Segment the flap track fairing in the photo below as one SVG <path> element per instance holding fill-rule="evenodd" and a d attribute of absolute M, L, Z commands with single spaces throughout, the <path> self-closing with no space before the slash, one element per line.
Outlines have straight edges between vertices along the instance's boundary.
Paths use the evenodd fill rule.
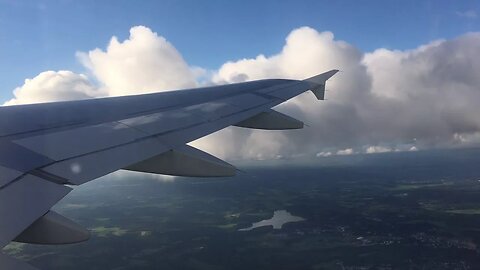
<path fill-rule="evenodd" d="M 177 176 L 200 177 L 221 177 L 234 176 L 236 172 L 236 168 L 229 164 L 209 154 L 190 146 L 186 145 L 177 149 L 173 149 L 169 151 L 132 165 L 123 169 L 134 171 Z"/>
<path fill-rule="evenodd" d="M 279 130 L 296 129 L 300 129 L 304 127 L 304 123 L 303 122 L 289 116 L 281 113 L 271 109 L 269 111 L 263 112 L 252 117 L 235 124 L 235 126 L 247 128 L 259 129 L 270 130 Z"/>
<path fill-rule="evenodd" d="M 88 231 L 79 225 L 63 216 L 53 211 L 49 211 L 49 212 L 37 220 L 33 223 L 13 240 L 17 242 L 36 244 L 51 244 L 51 245 L 76 243 L 85 241 L 89 239 L 90 235 Z"/>

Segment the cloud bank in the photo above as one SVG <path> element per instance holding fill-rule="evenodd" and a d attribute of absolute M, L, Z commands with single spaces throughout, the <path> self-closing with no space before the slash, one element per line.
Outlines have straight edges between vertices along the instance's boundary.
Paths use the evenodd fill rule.
<path fill-rule="evenodd" d="M 259 55 L 253 58 L 228 61 L 217 70 L 212 71 L 207 83 L 220 84 L 267 78 L 287 78 L 302 79 L 335 68 L 343 70 L 327 83 L 327 101 L 317 102 L 309 92 L 279 106 L 278 110 L 305 121 L 310 126 L 302 130 L 288 131 L 261 131 L 238 128 L 229 128 L 196 141 L 194 145 L 219 156 L 230 159 L 243 158 L 267 159 L 303 155 L 322 156 L 385 152 L 474 145 L 480 142 L 480 67 L 480 33 L 468 33 L 455 39 L 435 41 L 411 50 L 401 51 L 381 48 L 366 54 L 345 41 L 336 40 L 332 32 L 319 32 L 307 26 L 294 30 L 289 34 L 281 51 L 271 56 Z M 189 65 L 171 43 L 146 27 L 137 26 L 130 29 L 130 37 L 122 42 L 113 36 L 106 48 L 77 53 L 78 58 L 86 69 L 88 76 L 67 71 L 45 71 L 14 90 L 15 98 L 7 102 L 8 105 L 26 103 L 143 93 L 199 86 L 199 77 L 208 73 L 202 69 Z"/>

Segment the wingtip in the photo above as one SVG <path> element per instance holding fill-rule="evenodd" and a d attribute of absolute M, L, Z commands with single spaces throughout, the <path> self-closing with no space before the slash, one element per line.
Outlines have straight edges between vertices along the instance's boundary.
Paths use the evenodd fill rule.
<path fill-rule="evenodd" d="M 306 81 L 311 82 L 317 84 L 325 84 L 326 81 L 340 71 L 337 69 L 333 69 L 328 71 L 312 77 L 308 78 L 303 81 Z"/>

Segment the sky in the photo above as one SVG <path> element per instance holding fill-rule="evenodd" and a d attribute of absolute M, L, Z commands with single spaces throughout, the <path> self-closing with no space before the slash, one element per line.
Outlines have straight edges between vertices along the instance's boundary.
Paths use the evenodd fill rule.
<path fill-rule="evenodd" d="M 477 144 L 480 140 L 480 126 L 477 107 L 480 97 L 478 86 L 480 39 L 480 1 L 330 1 L 177 1 L 20 1 L 0 0 L 0 100 L 7 105 L 36 102 L 134 94 L 232 82 L 275 77 L 302 79 L 333 68 L 340 68 L 343 72 L 332 80 L 328 103 L 321 105 L 315 104 L 302 97 L 283 105 L 280 109 L 309 123 L 312 128 L 297 133 L 285 132 L 275 133 L 230 129 L 199 142 L 200 146 L 224 157 L 270 158 L 300 155 L 307 153 L 320 156 L 412 150 Z M 219 150 L 214 141 L 234 142 Z"/>
<path fill-rule="evenodd" d="M 225 1 L 218 0 L 198 1 L 193 0 L 133 1 L 68 1 L 30 1 L 0 0 L 0 101 L 9 98 L 13 89 L 22 84 L 24 79 L 33 77 L 42 71 L 66 69 L 82 72 L 84 68 L 76 61 L 75 53 L 105 46 L 112 35 L 122 39 L 128 37 L 128 31 L 132 26 L 144 25 L 168 39 L 182 54 L 189 64 L 210 69 L 217 69 L 226 61 L 263 54 L 270 55 L 281 49 L 284 38 L 294 29 L 303 26 L 308 26 L 321 31 L 332 31 L 340 40 L 345 40 L 366 52 L 382 47 L 393 49 L 410 49 L 436 39 L 452 38 L 464 33 L 479 29 L 480 24 L 477 18 L 480 7 L 479 1 L 394 1 L 383 0 L 375 1 Z"/>

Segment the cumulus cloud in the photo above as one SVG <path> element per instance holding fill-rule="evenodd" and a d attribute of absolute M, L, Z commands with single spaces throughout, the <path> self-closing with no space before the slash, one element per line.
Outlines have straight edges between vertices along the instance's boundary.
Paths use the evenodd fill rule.
<path fill-rule="evenodd" d="M 480 33 L 465 35 L 453 40 L 437 42 L 409 51 L 392 51 L 381 49 L 365 55 L 364 62 L 372 81 L 371 91 L 375 94 L 376 108 L 370 113 L 381 113 L 383 116 L 369 117 L 377 123 L 366 123 L 376 131 L 383 127 L 383 132 L 376 132 L 377 140 L 388 141 L 402 141 L 415 140 L 417 145 L 424 146 L 432 146 L 452 143 L 455 133 L 466 134 L 477 132 L 480 126 L 477 103 L 480 99 L 480 79 L 478 75 L 480 68 L 476 53 L 480 48 Z"/>
<path fill-rule="evenodd" d="M 86 52 L 78 52 L 77 57 L 96 81 L 83 74 L 78 74 L 71 71 L 45 71 L 31 79 L 26 79 L 24 84 L 14 90 L 14 98 L 4 103 L 4 105 L 13 105 L 53 101 L 72 100 L 106 96 L 129 95 L 193 87 L 197 86 L 196 78 L 205 76 L 206 71 L 198 67 L 191 67 L 184 60 L 179 52 L 163 37 L 159 36 L 148 28 L 143 26 L 136 26 L 131 28 L 129 38 L 120 43 L 116 37 L 112 37 L 105 51 L 99 48 Z"/>
<path fill-rule="evenodd" d="M 52 101 L 71 100 L 84 99 L 102 95 L 101 91 L 96 88 L 84 74 L 77 74 L 70 71 L 45 71 L 31 79 L 26 79 L 23 85 L 13 90 L 14 98 L 6 102 L 5 105 L 14 105 L 32 103 L 38 103 Z"/>
<path fill-rule="evenodd" d="M 270 135 L 260 131 L 252 131 L 248 134 L 249 148 L 255 149 L 262 146 L 260 141 L 268 142 L 275 140 L 283 142 L 272 152 L 262 148 L 263 155 L 290 155 L 298 153 L 322 153 L 322 149 L 337 148 L 337 154 L 347 153 L 341 149 L 352 149 L 352 152 L 377 152 L 397 150 L 404 151 L 437 147 L 449 147 L 455 145 L 466 145 L 475 142 L 480 128 L 479 108 L 476 104 L 480 101 L 480 64 L 477 53 L 480 48 L 480 34 L 476 33 L 467 34 L 452 40 L 435 41 L 412 50 L 404 51 L 381 49 L 365 54 L 347 43 L 335 40 L 333 35 L 328 32 L 320 33 L 310 28 L 301 28 L 294 31 L 288 36 L 284 47 L 279 54 L 267 57 L 261 55 L 255 58 L 229 62 L 222 66 L 214 78 L 218 81 L 234 82 L 240 78 L 253 79 L 278 77 L 297 78 L 305 78 L 315 73 L 333 68 L 338 68 L 344 71 L 326 84 L 330 90 L 327 94 L 328 101 L 319 103 L 313 102 L 311 96 L 305 95 L 283 105 L 279 109 L 306 121 L 311 127 L 301 131 L 280 132 Z M 241 148 L 245 142 L 241 141 L 233 149 Z M 257 136 L 262 136 L 264 140 L 255 140 Z M 211 151 L 215 151 L 216 145 L 211 145 Z M 231 138 L 226 138 L 225 142 L 232 142 Z M 390 145 L 388 149 L 378 145 Z"/>
<path fill-rule="evenodd" d="M 297 28 L 289 34 L 281 51 L 271 56 L 264 55 L 227 62 L 205 79 L 207 72 L 200 68 L 189 66 L 171 43 L 146 27 L 132 27 L 128 40 L 120 41 L 115 37 L 111 39 L 106 49 L 97 49 L 84 53 L 78 53 L 78 57 L 94 80 L 83 75 L 65 71 L 42 73 L 15 90 L 15 98 L 9 104 L 29 103 L 49 100 L 72 99 L 142 93 L 169 89 L 193 87 L 201 83 L 220 84 L 267 78 L 287 78 L 302 79 L 334 68 L 343 70 L 327 83 L 327 101 L 317 102 L 309 92 L 281 105 L 276 109 L 306 122 L 310 126 L 302 130 L 286 131 L 261 131 L 239 128 L 230 128 L 193 142 L 193 145 L 224 158 L 245 158 L 264 159 L 300 155 L 323 156 L 362 153 L 374 153 L 469 145 L 480 143 L 480 86 L 480 60 L 478 54 L 480 50 L 480 33 L 470 33 L 451 40 L 438 40 L 411 50 L 390 50 L 381 48 L 372 52 L 364 53 L 345 41 L 336 40 L 332 32 L 320 32 L 308 27 Z M 197 81 L 201 75 L 206 82 Z"/>
<path fill-rule="evenodd" d="M 187 88 L 196 86 L 195 74 L 198 73 L 198 68 L 191 68 L 184 60 L 180 53 L 176 50 L 174 46 L 163 37 L 159 36 L 148 28 L 143 26 L 138 26 L 130 28 L 130 35 L 128 39 L 122 42 L 118 41 L 118 37 L 112 37 L 105 51 L 98 48 L 86 53 L 77 53 L 78 58 L 89 70 L 103 86 L 110 96 L 127 95 L 154 92 L 177 89 Z"/>
<path fill-rule="evenodd" d="M 365 87 L 369 82 L 369 78 L 365 75 L 366 69 L 361 63 L 363 54 L 354 47 L 343 41 L 335 40 L 333 34 L 329 32 L 320 33 L 310 27 L 302 27 L 291 32 L 287 38 L 284 46 L 278 54 L 268 57 L 260 55 L 255 58 L 228 62 L 221 67 L 213 77 L 214 81 L 218 83 L 231 82 L 269 78 L 288 78 L 303 79 L 334 68 L 340 68 L 343 73 L 335 76 L 328 84 L 329 89 L 328 98 L 337 102 L 314 102 L 314 98 L 309 93 L 279 106 L 279 110 L 307 122 L 312 127 L 299 131 L 270 132 L 251 130 L 243 131 L 243 138 L 229 138 L 234 132 L 229 131 L 222 134 L 225 142 L 229 142 L 228 150 L 222 147 L 221 151 L 230 157 L 273 158 L 279 154 L 289 156 L 301 153 L 315 154 L 325 146 L 329 145 L 343 149 L 352 146 L 346 140 L 354 130 L 356 117 L 350 104 L 340 101 L 365 96 L 361 93 L 369 90 Z M 218 152 L 218 144 L 202 143 L 207 151 Z M 348 123 L 342 123 L 344 118 L 348 118 Z M 249 151 L 244 150 L 246 144 Z M 220 136 L 217 136 L 217 143 Z M 338 141 L 338 145 L 333 144 Z"/>

